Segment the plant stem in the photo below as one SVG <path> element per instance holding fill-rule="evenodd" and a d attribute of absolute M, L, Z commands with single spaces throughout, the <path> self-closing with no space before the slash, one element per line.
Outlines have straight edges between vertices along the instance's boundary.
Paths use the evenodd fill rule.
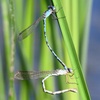
<path fill-rule="evenodd" d="M 15 99 L 14 92 L 14 80 L 10 78 L 13 78 L 14 74 L 14 67 L 15 53 L 15 22 L 14 9 L 14 1 L 13 0 L 9 0 L 9 5 L 10 19 L 10 25 L 11 39 L 11 64 L 9 68 L 9 74 L 10 72 L 9 79 L 9 100 L 15 100 L 14 97 Z"/>

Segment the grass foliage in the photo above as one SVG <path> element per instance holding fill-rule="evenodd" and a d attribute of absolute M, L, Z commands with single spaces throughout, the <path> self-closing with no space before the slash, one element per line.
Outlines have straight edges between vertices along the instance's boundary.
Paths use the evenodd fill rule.
<path fill-rule="evenodd" d="M 86 68 L 87 54 L 89 31 L 90 17 L 92 5 L 92 0 L 87 0 L 89 1 L 83 0 L 52 0 L 52 2 L 47 0 L 12 0 L 1 0 L 0 3 L 0 10 L 2 18 L 2 28 L 0 31 L 1 36 L 0 59 L 0 80 L 1 78 L 0 87 L 0 100 L 7 100 L 5 99 L 12 100 L 41 100 L 55 100 L 67 100 L 65 99 L 72 100 L 80 100 L 80 98 L 84 100 L 90 100 L 90 96 L 86 83 L 85 78 Z M 37 80 L 21 81 L 15 80 L 13 79 L 14 73 L 20 70 L 39 70 L 41 71 L 46 70 L 63 69 L 63 68 L 55 58 L 54 58 L 49 50 L 46 45 L 43 32 L 43 21 L 40 22 L 38 26 L 32 33 L 32 34 L 22 41 L 18 41 L 17 38 L 18 34 L 24 29 L 28 27 L 30 25 L 43 14 L 43 12 L 47 10 L 48 5 L 52 4 L 51 3 L 56 7 L 57 13 L 56 13 L 58 20 L 53 20 L 52 17 L 47 18 L 47 36 L 50 44 L 53 49 L 56 53 L 66 65 L 74 70 L 74 79 L 71 79 L 72 82 L 76 82 L 78 84 L 66 84 L 65 79 L 65 77 L 63 77 L 51 78 L 46 81 L 46 87 L 51 90 L 59 89 L 72 88 L 77 88 L 78 92 L 79 93 L 66 93 L 58 95 L 50 95 L 43 92 L 42 88 L 41 79 Z"/>

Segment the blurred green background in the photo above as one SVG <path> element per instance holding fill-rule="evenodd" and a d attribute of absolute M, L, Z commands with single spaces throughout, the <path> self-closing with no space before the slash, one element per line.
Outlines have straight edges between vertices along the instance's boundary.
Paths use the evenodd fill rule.
<path fill-rule="evenodd" d="M 93 30 L 94 27 L 96 23 L 96 26 L 98 21 L 94 16 L 97 12 L 95 14 L 93 13 L 94 22 L 92 23 L 91 28 L 93 31 L 90 30 L 90 28 L 92 5 L 93 3 L 93 7 L 98 7 L 95 2 L 98 1 L 98 5 L 99 4 L 98 0 L 93 1 L 91 0 L 64 0 L 60 2 L 60 0 L 59 1 L 55 0 L 51 1 L 45 0 L 1 0 L 0 3 L 0 59 L 0 80 L 1 78 L 0 87 L 0 100 L 41 100 L 78 100 L 85 100 L 87 97 L 87 100 L 89 100 L 91 96 L 94 99 L 99 100 L 99 95 L 93 92 L 97 89 L 92 86 L 96 83 L 92 84 L 97 80 L 93 81 L 92 78 L 96 78 L 94 70 L 92 71 L 91 66 L 93 69 L 95 65 L 100 66 L 93 63 L 96 58 L 95 52 L 93 56 L 93 53 L 94 47 L 91 46 L 95 45 L 96 46 L 95 37 L 97 41 L 98 39 L 99 41 L 98 36 L 92 35 L 95 30 Z M 48 5 L 49 5 L 53 4 L 53 2 L 57 10 L 62 7 L 62 8 L 57 14 L 58 18 L 66 16 L 65 17 L 60 19 L 59 18 L 59 24 L 57 20 L 52 19 L 52 17 L 47 18 L 47 33 L 48 39 L 50 44 L 53 49 L 61 59 L 67 66 L 72 68 L 75 69 L 75 78 L 70 81 L 78 82 L 78 85 L 70 85 L 66 84 L 65 79 L 65 77 L 57 77 L 46 81 L 46 85 L 47 89 L 51 90 L 55 90 L 69 88 L 77 88 L 78 92 L 79 93 L 66 93 L 58 95 L 51 95 L 43 92 L 42 87 L 41 80 L 43 79 L 35 80 L 23 81 L 13 80 L 13 77 L 16 72 L 20 70 L 38 70 L 42 71 L 46 70 L 63 69 L 63 68 L 55 58 L 54 58 L 49 50 L 46 45 L 43 32 L 43 21 L 41 21 L 37 27 L 33 32 L 32 34 L 22 41 L 19 41 L 16 39 L 18 34 L 24 29 L 28 27 L 30 25 L 42 15 L 45 10 L 46 12 Z M 67 22 L 69 29 L 66 34 L 71 38 L 69 42 L 69 43 L 73 49 L 74 46 L 75 50 L 73 50 L 68 46 L 66 46 L 66 42 L 69 40 L 65 40 L 65 34 L 63 33 L 62 22 L 60 22 L 66 19 L 67 19 L 66 23 Z M 78 63 L 82 64 L 77 67 L 72 65 L 76 64 L 80 64 Z M 89 90 L 91 91 L 88 91 L 87 85 L 87 81 L 88 82 Z M 70 51 L 74 52 L 74 55 L 68 52 Z M 60 15 L 59 12 L 60 13 L 64 12 L 64 15 Z M 81 83 L 80 82 L 82 80 L 83 84 L 83 88 Z M 84 82 L 84 80 L 83 76 L 86 78 Z M 97 15 L 96 18 L 100 18 Z M 97 54 L 98 56 L 98 52 L 95 51 Z M 97 50 L 99 50 L 97 45 Z M 89 38 L 90 38 L 90 42 L 89 42 Z M 76 60 L 72 60 L 75 59 L 76 57 Z M 93 11 L 95 11 L 94 8 Z M 96 20 L 97 22 L 94 21 Z M 90 35 L 88 34 L 91 33 Z M 89 46 L 88 43 L 90 44 Z M 82 73 L 81 71 L 82 68 Z M 81 77 L 82 79 L 80 80 Z"/>

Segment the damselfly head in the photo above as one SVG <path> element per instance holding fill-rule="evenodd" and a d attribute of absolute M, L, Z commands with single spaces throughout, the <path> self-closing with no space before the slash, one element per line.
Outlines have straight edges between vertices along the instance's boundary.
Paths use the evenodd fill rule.
<path fill-rule="evenodd" d="M 21 80 L 21 75 L 19 71 L 14 75 L 15 80 L 16 79 Z"/>
<path fill-rule="evenodd" d="M 67 68 L 67 69 L 69 73 L 73 73 L 73 70 L 71 68 Z"/>
<path fill-rule="evenodd" d="M 47 7 L 49 8 L 47 9 L 52 9 L 53 12 L 57 11 L 55 10 L 57 9 L 53 6 L 51 5 Z"/>

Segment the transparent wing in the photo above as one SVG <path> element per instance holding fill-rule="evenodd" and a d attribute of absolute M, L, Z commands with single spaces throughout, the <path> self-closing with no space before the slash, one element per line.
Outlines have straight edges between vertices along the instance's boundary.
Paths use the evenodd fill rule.
<path fill-rule="evenodd" d="M 25 80 L 32 79 L 36 79 L 44 77 L 49 74 L 56 73 L 53 71 L 43 71 L 39 72 L 35 71 L 19 71 L 15 74 L 14 78 L 20 80 Z"/>
<path fill-rule="evenodd" d="M 43 15 L 37 19 L 34 23 L 25 29 L 21 32 L 19 33 L 18 38 L 19 40 L 23 40 L 25 38 L 33 32 L 34 28 L 36 28 L 39 23 L 43 18 Z"/>

